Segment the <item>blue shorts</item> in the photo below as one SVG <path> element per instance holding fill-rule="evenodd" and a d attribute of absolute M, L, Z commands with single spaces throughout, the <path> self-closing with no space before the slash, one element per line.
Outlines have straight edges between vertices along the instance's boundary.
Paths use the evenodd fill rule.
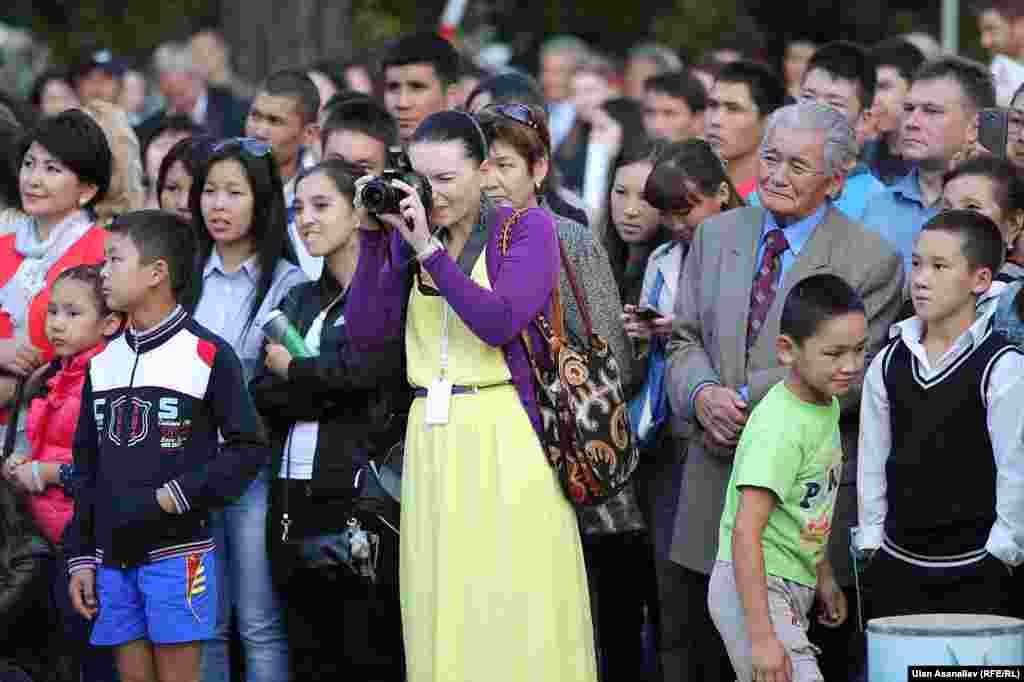
<path fill-rule="evenodd" d="M 158 644 L 174 644 L 213 639 L 217 614 L 217 588 L 214 550 L 180 557 L 176 557 L 126 569 L 98 566 L 96 585 L 99 608 L 90 643 L 100 646 L 114 646 L 141 639 Z"/>

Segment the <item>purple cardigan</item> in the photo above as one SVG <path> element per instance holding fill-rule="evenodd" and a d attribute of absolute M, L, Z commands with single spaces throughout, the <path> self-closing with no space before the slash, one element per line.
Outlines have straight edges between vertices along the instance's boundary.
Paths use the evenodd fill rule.
<path fill-rule="evenodd" d="M 529 209 L 512 228 L 508 253 L 502 257 L 498 243 L 502 226 L 512 212 L 510 208 L 499 208 L 493 212 L 486 248 L 488 275 L 493 290 L 483 289 L 462 272 L 445 250 L 438 250 L 422 264 L 457 315 L 485 344 L 501 347 L 520 398 L 536 431 L 542 433 L 542 424 L 536 405 L 533 376 L 520 334 L 528 325 L 532 348 L 544 348 L 545 342 L 531 322 L 542 309 L 550 315 L 551 297 L 558 280 L 560 263 L 554 221 L 545 209 Z M 359 263 L 350 288 L 351 294 L 344 310 L 349 332 L 355 348 L 373 350 L 404 333 L 404 323 L 415 258 L 411 249 L 396 230 L 390 232 L 363 230 Z"/>

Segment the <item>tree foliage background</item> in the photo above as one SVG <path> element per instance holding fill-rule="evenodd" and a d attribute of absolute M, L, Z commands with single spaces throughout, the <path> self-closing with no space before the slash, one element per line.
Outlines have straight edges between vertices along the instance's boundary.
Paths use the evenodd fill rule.
<path fill-rule="evenodd" d="M 67 63 L 83 51 L 103 46 L 143 63 L 157 45 L 167 39 L 182 39 L 199 28 L 211 26 L 221 28 L 234 49 L 236 70 L 244 77 L 255 80 L 273 69 L 302 64 L 324 57 L 343 58 L 356 52 L 374 48 L 402 32 L 436 26 L 445 0 L 136 0 L 10 0 L 0 12 L 0 20 L 30 30 L 50 45 L 55 63 Z M 870 44 L 888 35 L 919 29 L 938 35 L 940 0 L 801 0 L 791 3 L 766 3 L 755 0 L 648 0 L 637 4 L 613 0 L 472 0 L 463 26 L 478 38 L 487 36 L 510 44 L 517 55 L 525 56 L 523 66 L 532 67 L 537 46 L 545 34 L 570 32 L 582 37 L 602 51 L 617 56 L 640 40 L 654 39 L 673 47 L 692 60 L 724 40 L 752 46 L 760 34 L 766 59 L 779 59 L 787 38 L 806 37 L 822 41 L 843 38 Z M 963 1 L 961 53 L 982 59 L 975 22 Z"/>

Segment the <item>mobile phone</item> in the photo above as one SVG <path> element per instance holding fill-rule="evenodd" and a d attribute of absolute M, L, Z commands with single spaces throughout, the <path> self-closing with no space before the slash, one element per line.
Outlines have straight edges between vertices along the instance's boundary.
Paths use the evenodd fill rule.
<path fill-rule="evenodd" d="M 662 316 L 661 312 L 654 308 L 645 306 L 643 307 L 638 307 L 635 313 L 638 318 L 647 322 L 650 322 Z"/>
<path fill-rule="evenodd" d="M 1009 110 L 1005 108 L 986 108 L 979 111 L 978 143 L 995 156 L 1002 158 L 1007 157 L 1007 150 L 1009 123 Z"/>

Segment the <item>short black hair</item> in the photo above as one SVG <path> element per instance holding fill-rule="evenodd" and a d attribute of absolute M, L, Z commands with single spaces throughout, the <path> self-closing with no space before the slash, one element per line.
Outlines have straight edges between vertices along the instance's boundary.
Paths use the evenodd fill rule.
<path fill-rule="evenodd" d="M 106 135 L 92 117 L 78 109 L 71 109 L 52 117 L 43 118 L 31 133 L 24 138 L 17 159 L 21 162 L 32 143 L 37 143 L 75 174 L 83 182 L 95 185 L 98 189 L 97 193 L 85 206 L 90 208 L 103 199 L 110 186 L 112 171 L 112 154 Z"/>
<path fill-rule="evenodd" d="M 381 60 L 382 69 L 419 64 L 426 64 L 432 66 L 439 81 L 445 86 L 455 83 L 460 76 L 460 56 L 453 46 L 446 40 L 433 32 L 421 32 L 404 36 L 393 42 L 387 47 Z"/>
<path fill-rule="evenodd" d="M 171 288 L 179 301 L 191 283 L 196 262 L 197 242 L 193 226 L 176 215 L 167 211 L 148 209 L 126 213 L 117 217 L 107 229 L 113 234 L 123 235 L 130 239 L 139 253 L 141 262 L 148 264 L 163 259 L 167 264 Z"/>
<path fill-rule="evenodd" d="M 686 69 L 681 71 L 666 72 L 650 77 L 644 81 L 644 90 L 666 95 L 673 98 L 685 100 L 688 106 L 693 113 L 703 112 L 707 106 L 707 95 L 704 85 Z"/>
<path fill-rule="evenodd" d="M 944 56 L 926 62 L 914 73 L 913 82 L 932 81 L 948 78 L 954 80 L 960 85 L 965 97 L 975 111 L 996 106 L 996 92 L 992 75 L 985 66 L 975 61 L 956 56 Z"/>
<path fill-rule="evenodd" d="M 383 105 L 374 99 L 359 97 L 343 102 L 331 109 L 321 129 L 321 143 L 325 148 L 331 135 L 335 132 L 349 130 L 362 133 L 381 142 L 387 147 L 399 145 L 398 127 L 395 120 Z"/>
<path fill-rule="evenodd" d="M 986 216 L 973 210 L 948 210 L 940 213 L 930 220 L 922 227 L 922 231 L 941 231 L 960 236 L 962 240 L 962 252 L 971 270 L 975 271 L 981 268 L 988 268 L 993 276 L 998 273 L 1005 260 L 1006 248 L 1004 239 L 996 223 Z"/>
<path fill-rule="evenodd" d="M 763 119 L 785 104 L 786 98 L 785 86 L 779 75 L 769 67 L 759 63 L 741 60 L 722 65 L 715 82 L 738 83 L 746 85 L 750 92 L 751 98 L 757 107 L 759 118 Z"/>
<path fill-rule="evenodd" d="M 833 41 L 816 50 L 808 63 L 805 76 L 815 69 L 819 69 L 829 74 L 832 78 L 850 81 L 856 84 L 859 90 L 858 94 L 861 101 L 862 111 L 871 107 L 875 95 L 877 76 L 877 64 L 872 54 L 861 45 L 848 41 Z"/>
<path fill-rule="evenodd" d="M 473 103 L 480 95 L 487 94 L 492 98 L 490 104 L 515 102 L 545 108 L 546 104 L 540 86 L 534 78 L 526 74 L 515 72 L 507 72 L 492 76 L 480 82 L 477 86 L 466 98 L 465 107 L 468 111 L 473 111 Z"/>
<path fill-rule="evenodd" d="M 345 103 L 358 100 L 367 100 L 376 101 L 375 98 L 367 94 L 345 88 L 340 90 L 330 97 L 321 109 L 323 116 L 328 116 L 332 110 Z"/>
<path fill-rule="evenodd" d="M 291 69 L 276 72 L 269 76 L 262 85 L 261 92 L 276 97 L 290 97 L 296 101 L 303 124 L 307 124 L 316 121 L 320 106 L 320 96 L 315 84 L 306 71 Z"/>
<path fill-rule="evenodd" d="M 194 123 L 191 117 L 186 114 L 174 114 L 162 117 L 159 123 L 147 137 L 142 142 L 140 152 L 144 163 L 145 162 L 146 154 L 151 144 L 163 134 L 171 131 L 185 134 L 189 136 L 199 135 L 203 132 L 203 128 Z"/>
<path fill-rule="evenodd" d="M 832 274 L 816 274 L 799 281 L 791 290 L 785 299 L 780 322 L 780 334 L 788 336 L 799 345 L 814 336 L 825 322 L 841 316 L 853 313 L 866 314 L 866 308 L 861 297 L 852 286 L 839 276 Z"/>
<path fill-rule="evenodd" d="M 925 56 L 921 50 L 911 42 L 899 37 L 893 37 L 877 43 L 871 50 L 876 62 L 876 68 L 885 66 L 895 68 L 903 79 L 909 82 L 913 79 L 915 73 L 926 60 Z"/>

